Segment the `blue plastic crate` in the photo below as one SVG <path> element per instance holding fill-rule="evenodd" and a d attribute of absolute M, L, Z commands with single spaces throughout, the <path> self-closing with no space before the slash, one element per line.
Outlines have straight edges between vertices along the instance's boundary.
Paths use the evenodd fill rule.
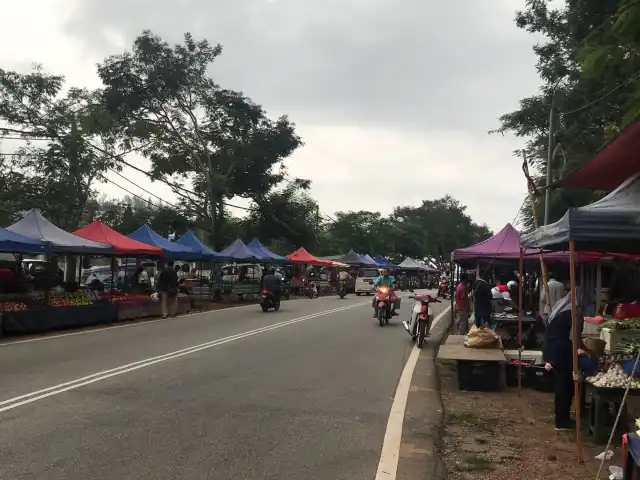
<path fill-rule="evenodd" d="M 635 359 L 626 359 L 621 362 L 621 365 L 623 370 L 627 375 L 631 375 L 632 370 L 635 362 Z M 637 367 L 636 368 L 635 375 L 633 376 L 640 377 L 640 362 L 639 362 Z"/>

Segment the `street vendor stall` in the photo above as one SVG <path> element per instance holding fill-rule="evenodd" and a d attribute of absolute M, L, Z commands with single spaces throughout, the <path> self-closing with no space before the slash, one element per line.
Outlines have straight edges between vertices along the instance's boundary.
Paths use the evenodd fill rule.
<path fill-rule="evenodd" d="M 577 332 L 577 304 L 575 296 L 575 251 L 580 250 L 640 254 L 640 231 L 636 223 L 640 217 L 640 186 L 639 173 L 628 179 L 615 190 L 602 199 L 587 206 L 569 209 L 561 219 L 553 224 L 541 227 L 529 234 L 522 236 L 521 243 L 524 248 L 534 248 L 560 250 L 570 250 L 571 299 L 574 389 L 576 398 L 580 397 L 578 352 L 579 340 Z M 598 412 L 603 402 L 621 413 L 622 397 L 612 400 L 613 391 L 603 391 L 611 382 L 600 382 L 603 376 L 610 375 L 619 378 L 625 374 L 619 372 L 625 368 L 618 364 L 612 365 L 604 363 L 605 367 L 600 378 L 596 375 L 588 378 L 587 383 L 596 388 L 595 393 L 591 397 L 591 412 Z M 580 404 L 576 403 L 576 434 L 580 458 Z M 632 364 L 628 374 L 635 375 L 635 368 Z M 592 430 L 598 429 L 603 425 L 596 425 L 591 423 Z M 599 415 L 593 415 L 593 422 L 599 422 Z M 603 396 L 605 392 L 607 396 L 606 402 Z M 636 356 L 635 364 L 640 356 Z"/>
<path fill-rule="evenodd" d="M 42 285 L 30 284 L 25 291 L 0 295 L 0 310 L 2 314 L 2 335 L 27 334 L 39 333 L 66 328 L 75 328 L 112 322 L 117 319 L 115 307 L 106 302 L 94 302 L 87 292 L 77 289 L 77 285 L 63 284 L 63 277 L 47 275 L 47 281 Z M 58 270 L 56 254 L 103 255 L 113 255 L 113 246 L 85 239 L 60 229 L 43 217 L 39 210 L 31 210 L 19 221 L 6 229 L 12 232 L 48 245 L 43 253 L 50 257 L 44 264 L 48 273 Z M 21 271 L 18 261 L 16 267 Z"/>

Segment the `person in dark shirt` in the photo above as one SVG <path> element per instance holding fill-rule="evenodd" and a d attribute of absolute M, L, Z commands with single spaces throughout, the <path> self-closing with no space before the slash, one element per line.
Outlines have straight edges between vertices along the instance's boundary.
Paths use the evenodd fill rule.
<path fill-rule="evenodd" d="M 177 312 L 177 294 L 179 291 L 178 275 L 173 266 L 173 262 L 169 261 L 166 266 L 162 271 L 159 276 L 157 288 L 161 298 L 162 318 L 166 318 L 169 316 L 175 316 Z"/>
<path fill-rule="evenodd" d="M 565 430 L 573 428 L 570 413 L 574 393 L 573 370 L 573 346 L 571 329 L 572 325 L 571 304 L 571 292 L 556 303 L 547 321 L 543 351 L 543 356 L 546 370 L 554 370 L 555 387 L 554 391 L 555 421 L 555 430 Z M 583 295 L 580 287 L 576 287 L 574 292 L 577 311 L 577 323 L 576 323 L 578 338 L 581 337 L 584 321 L 583 312 Z M 581 341 L 578 350 L 578 355 L 585 355 L 587 351 Z"/>
<path fill-rule="evenodd" d="M 491 286 L 483 279 L 481 278 L 476 280 L 473 286 L 474 310 L 474 315 L 475 325 L 479 328 L 486 324 L 490 324 L 491 320 L 493 304 L 493 296 L 491 290 Z"/>
<path fill-rule="evenodd" d="M 278 301 L 281 299 L 281 282 L 279 277 L 275 275 L 275 269 L 270 268 L 265 275 L 262 280 L 262 288 L 270 293 L 272 293 Z"/>

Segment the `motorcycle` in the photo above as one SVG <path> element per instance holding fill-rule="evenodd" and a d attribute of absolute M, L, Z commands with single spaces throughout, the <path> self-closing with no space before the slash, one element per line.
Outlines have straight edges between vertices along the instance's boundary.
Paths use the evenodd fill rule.
<path fill-rule="evenodd" d="M 448 281 L 441 281 L 438 289 L 437 296 L 446 300 L 446 299 L 450 298 L 450 294 L 449 283 Z"/>
<path fill-rule="evenodd" d="M 386 286 L 381 286 L 377 288 L 377 290 L 374 305 L 376 305 L 376 316 L 378 320 L 381 327 L 388 323 L 392 315 L 392 308 L 393 302 L 391 302 L 391 293 L 393 290 Z"/>
<path fill-rule="evenodd" d="M 405 329 L 411 336 L 413 341 L 417 341 L 418 348 L 423 348 L 425 337 L 429 336 L 431 326 L 433 319 L 433 311 L 430 305 L 432 303 L 442 303 L 437 298 L 433 298 L 428 294 L 423 294 L 408 297 L 414 299 L 414 303 L 410 311 L 410 322 L 403 321 L 403 325 Z"/>
<path fill-rule="evenodd" d="M 260 305 L 263 312 L 267 312 L 271 307 L 276 311 L 278 311 L 280 307 L 280 300 L 272 293 L 267 290 L 263 290 L 261 294 L 260 301 Z"/>
<path fill-rule="evenodd" d="M 346 281 L 342 281 L 339 283 L 338 290 L 338 294 L 340 299 L 344 299 L 347 293 L 347 283 Z"/>
<path fill-rule="evenodd" d="M 313 299 L 318 298 L 319 294 L 317 287 L 314 281 L 308 281 L 306 285 L 306 296 L 307 296 L 311 299 Z"/>

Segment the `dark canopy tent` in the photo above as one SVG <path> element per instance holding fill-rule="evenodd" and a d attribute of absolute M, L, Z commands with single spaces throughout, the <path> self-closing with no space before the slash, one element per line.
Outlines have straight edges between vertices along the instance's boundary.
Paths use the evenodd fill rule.
<path fill-rule="evenodd" d="M 174 242 L 175 243 L 185 247 L 189 248 L 200 255 L 200 260 L 205 260 L 214 261 L 218 260 L 223 261 L 230 259 L 222 255 L 206 246 L 191 230 L 187 230 L 183 235 Z"/>
<path fill-rule="evenodd" d="M 357 254 L 354 250 L 350 250 L 347 254 L 337 259 L 336 261 L 350 265 L 358 266 L 362 266 L 371 265 L 363 257 Z"/>
<path fill-rule="evenodd" d="M 528 234 L 522 236 L 521 243 L 523 247 L 562 250 L 568 250 L 570 241 L 574 241 L 576 250 L 607 252 L 640 253 L 640 179 L 638 173 L 627 180 L 615 190 L 605 197 L 595 203 L 582 207 L 569 209 L 561 219 L 553 224 L 542 227 Z"/>
<path fill-rule="evenodd" d="M 223 256 L 234 260 L 247 261 L 260 261 L 256 254 L 249 249 L 240 239 L 237 239 L 219 254 Z"/>
<path fill-rule="evenodd" d="M 257 256 L 262 261 L 273 263 L 287 263 L 287 259 L 273 252 L 268 249 L 255 237 L 246 247 Z"/>
<path fill-rule="evenodd" d="M 42 254 L 46 253 L 49 246 L 48 243 L 39 239 L 29 238 L 0 227 L 0 252 L 5 253 L 33 253 Z"/>
<path fill-rule="evenodd" d="M 19 221 L 8 227 L 7 230 L 29 238 L 40 240 L 49 243 L 51 252 L 60 253 L 95 255 L 108 255 L 113 253 L 113 249 L 111 245 L 96 242 L 74 235 L 59 228 L 44 218 L 39 210 L 35 209 L 29 212 Z"/>
<path fill-rule="evenodd" d="M 127 236 L 128 237 L 143 243 L 159 247 L 163 252 L 164 259 L 175 260 L 181 260 L 188 261 L 201 260 L 201 254 L 189 248 L 170 241 L 151 229 L 148 225 L 142 225 L 139 229 Z"/>
<path fill-rule="evenodd" d="M 367 264 L 367 265 L 372 266 L 378 267 L 380 266 L 370 255 L 366 254 L 362 255 L 360 255 Z"/>
<path fill-rule="evenodd" d="M 378 256 L 373 258 L 379 266 L 384 267 L 390 268 L 394 268 L 396 266 L 395 265 L 386 259 Z"/>

